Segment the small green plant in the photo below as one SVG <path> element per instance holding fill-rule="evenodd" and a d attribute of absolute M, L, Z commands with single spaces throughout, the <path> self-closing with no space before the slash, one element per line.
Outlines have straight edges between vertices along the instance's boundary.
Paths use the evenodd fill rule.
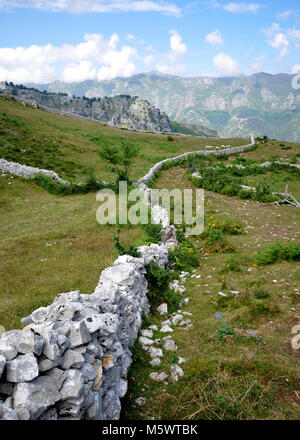
<path fill-rule="evenodd" d="M 222 322 L 218 327 L 216 331 L 217 335 L 217 338 L 223 341 L 224 341 L 226 336 L 232 336 L 235 334 L 232 326 L 229 324 L 225 322 Z"/>
<path fill-rule="evenodd" d="M 170 264 L 175 270 L 188 271 L 190 272 L 192 268 L 198 267 L 199 261 L 198 263 L 199 256 L 197 250 L 193 244 L 193 243 L 188 240 L 180 243 L 180 246 L 172 250 L 169 250 L 169 260 Z"/>
<path fill-rule="evenodd" d="M 250 304 L 250 313 L 253 318 L 258 318 L 263 316 L 267 316 L 271 317 L 279 313 L 280 313 L 280 309 L 277 304 L 271 303 L 270 303 L 255 302 Z"/>
<path fill-rule="evenodd" d="M 264 265 L 273 264 L 277 262 L 284 261 L 292 262 L 295 261 L 300 261 L 300 243 L 293 243 L 283 244 L 276 242 L 269 246 L 264 250 L 258 253 L 255 259 L 255 263 L 253 264 Z"/>
<path fill-rule="evenodd" d="M 162 238 L 161 225 L 162 224 L 148 224 L 144 226 L 144 229 L 146 233 L 147 239 L 152 243 L 160 243 Z"/>
<path fill-rule="evenodd" d="M 216 243 L 224 241 L 224 234 L 220 229 L 212 228 L 214 227 L 209 227 L 208 229 L 201 234 L 201 238 L 204 238 L 209 245 L 212 245 Z"/>
<path fill-rule="evenodd" d="M 254 294 L 255 298 L 260 299 L 265 299 L 270 297 L 270 293 L 264 289 L 257 289 Z"/>
<path fill-rule="evenodd" d="M 165 301 L 168 303 L 170 311 L 174 311 L 178 309 L 181 299 L 180 294 L 170 289 L 169 284 L 176 276 L 175 272 L 172 272 L 168 269 L 164 269 L 160 267 L 152 261 L 146 267 L 147 272 L 146 276 L 148 284 L 148 293 L 147 295 L 152 306 L 154 306 L 163 301 Z"/>
<path fill-rule="evenodd" d="M 274 201 L 277 198 L 272 195 L 272 193 L 271 188 L 269 184 L 265 182 L 260 182 L 256 188 L 255 197 L 256 200 L 263 203 L 266 203 Z"/>
<path fill-rule="evenodd" d="M 221 268 L 220 272 L 223 273 L 230 272 L 228 271 L 237 272 L 241 272 L 240 263 L 237 258 L 238 257 L 232 256 L 228 256 L 225 261 L 225 264 L 223 268 Z"/>

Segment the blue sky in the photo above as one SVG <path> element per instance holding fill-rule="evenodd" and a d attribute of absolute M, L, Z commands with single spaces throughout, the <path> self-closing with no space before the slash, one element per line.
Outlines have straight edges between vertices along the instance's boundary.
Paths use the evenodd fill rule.
<path fill-rule="evenodd" d="M 263 71 L 271 73 L 286 72 L 293 73 L 300 71 L 300 4 L 298 0 L 255 0 L 247 1 L 211 0 L 188 1 L 170 0 L 0 0 L 0 80 L 41 83 L 55 80 L 80 81 L 87 79 L 109 79 L 119 76 L 130 76 L 136 73 L 153 70 L 183 76 L 232 76 Z"/>

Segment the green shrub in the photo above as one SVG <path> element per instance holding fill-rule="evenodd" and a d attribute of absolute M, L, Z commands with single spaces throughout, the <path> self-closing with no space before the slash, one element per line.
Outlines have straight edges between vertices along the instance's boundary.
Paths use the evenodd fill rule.
<path fill-rule="evenodd" d="M 277 304 L 271 303 L 260 303 L 256 302 L 250 304 L 250 313 L 253 318 L 257 318 L 263 316 L 268 316 L 272 317 L 280 312 L 280 310 Z"/>
<path fill-rule="evenodd" d="M 161 224 L 148 224 L 144 226 L 144 229 L 146 233 L 147 239 L 152 243 L 160 243 L 162 239 Z"/>
<path fill-rule="evenodd" d="M 176 276 L 175 272 L 172 272 L 168 269 L 164 269 L 160 268 L 157 264 L 152 261 L 146 267 L 147 272 L 146 276 L 148 284 L 148 291 L 147 295 L 150 302 L 152 306 L 155 306 L 163 301 L 167 302 L 169 306 L 170 311 L 174 311 L 178 309 L 181 299 L 180 294 L 170 289 L 169 284 Z"/>
<path fill-rule="evenodd" d="M 243 199 L 241 200 L 251 199 L 253 196 L 253 192 L 254 191 L 250 190 L 241 189 L 238 194 L 239 196 L 239 198 Z"/>
<path fill-rule="evenodd" d="M 169 260 L 170 264 L 175 270 L 186 271 L 191 271 L 192 268 L 198 267 L 198 260 L 199 256 L 196 247 L 188 240 L 181 243 L 179 247 L 173 250 L 169 250 Z"/>
<path fill-rule="evenodd" d="M 105 187 L 102 182 L 96 181 L 93 175 L 90 175 L 87 179 L 85 183 L 81 184 L 77 184 L 73 183 L 67 184 L 62 183 L 53 179 L 49 176 L 41 174 L 37 174 L 29 180 L 31 180 L 34 183 L 43 189 L 47 191 L 52 194 L 58 195 L 62 195 L 83 194 L 94 191 L 97 191 Z"/>
<path fill-rule="evenodd" d="M 291 262 L 296 261 L 300 261 L 300 243 L 296 243 L 280 244 L 279 242 L 275 242 L 275 243 L 269 246 L 264 250 L 258 253 L 256 257 L 255 262 L 259 265 L 264 265 L 273 264 L 277 262 L 283 261 L 287 261 Z"/>
<path fill-rule="evenodd" d="M 270 293 L 267 291 L 263 289 L 257 289 L 254 294 L 254 296 L 258 299 L 265 299 L 270 297 Z"/>
<path fill-rule="evenodd" d="M 230 256 L 226 258 L 225 262 L 225 266 L 222 270 L 221 268 L 221 272 L 229 272 L 227 271 L 239 272 L 241 271 L 240 266 L 240 264 L 238 260 L 235 256 Z"/>
<path fill-rule="evenodd" d="M 201 234 L 201 238 L 207 239 L 206 240 L 209 245 L 224 241 L 224 234 L 220 229 L 212 228 L 214 227 L 209 227 L 208 229 Z"/>

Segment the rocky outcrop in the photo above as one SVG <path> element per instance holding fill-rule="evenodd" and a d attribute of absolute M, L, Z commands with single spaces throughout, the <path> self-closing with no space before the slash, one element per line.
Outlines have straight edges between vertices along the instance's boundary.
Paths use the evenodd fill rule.
<path fill-rule="evenodd" d="M 61 92 L 68 91 L 77 94 L 91 96 L 113 96 L 117 93 L 126 93 L 135 94 L 148 101 L 162 110 L 173 120 L 186 122 L 216 130 L 220 133 L 236 136 L 246 135 L 251 131 L 255 136 L 267 135 L 271 138 L 299 142 L 300 138 L 300 92 L 292 85 L 297 75 L 257 73 L 247 76 L 214 78 L 210 77 L 186 77 L 167 75 L 157 72 L 149 72 L 126 78 L 118 78 L 100 81 L 91 80 L 75 83 L 56 82 L 45 85 L 36 85 L 42 90 Z"/>
<path fill-rule="evenodd" d="M 22 102 L 51 111 L 57 112 L 61 114 L 95 120 L 108 125 L 133 130 L 137 130 L 157 132 L 171 132 L 171 126 L 168 116 L 152 105 L 147 101 L 137 97 L 138 96 L 118 95 L 113 97 L 95 98 L 90 99 L 86 97 L 80 98 L 62 93 L 52 93 L 42 92 L 36 89 L 5 83 L 1 83 L 0 96 L 12 96 L 16 99 Z"/>

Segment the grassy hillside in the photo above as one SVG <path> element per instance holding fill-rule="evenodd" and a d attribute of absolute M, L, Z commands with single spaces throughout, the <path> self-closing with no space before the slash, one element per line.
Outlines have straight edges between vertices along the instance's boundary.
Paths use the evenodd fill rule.
<path fill-rule="evenodd" d="M 292 207 L 285 207 L 240 200 L 206 191 L 205 206 L 206 226 L 224 221 L 232 225 L 240 225 L 243 234 L 230 235 L 225 233 L 224 240 L 232 245 L 229 253 L 216 252 L 206 239 L 192 237 L 200 256 L 199 266 L 185 284 L 190 302 L 183 310 L 190 312 L 193 328 L 189 329 L 175 327 L 171 336 L 179 348 L 176 353 L 166 353 L 159 368 L 149 367 L 149 357 L 137 345 L 135 353 L 136 361 L 131 370 L 129 391 L 125 399 L 123 415 L 124 419 L 168 419 L 187 420 L 210 419 L 218 420 L 231 419 L 300 419 L 300 370 L 299 366 L 300 350 L 294 350 L 291 345 L 292 327 L 300 323 L 300 276 L 299 263 L 283 261 L 261 266 L 255 263 L 258 251 L 266 249 L 278 240 L 283 244 L 300 243 L 299 234 L 300 210 Z M 185 168 L 174 168 L 162 172 L 155 186 L 159 188 L 193 188 L 192 184 L 185 179 Z M 171 365 L 178 355 L 185 358 L 187 363 L 182 364 L 185 376 L 175 383 L 169 380 L 159 384 L 149 379 L 149 374 L 154 371 L 169 373 Z M 158 324 L 170 316 L 152 316 L 147 324 Z M 146 404 L 141 407 L 136 404 L 135 399 L 142 396 L 147 398 Z M 155 331 L 154 339 L 166 336 Z"/>
<path fill-rule="evenodd" d="M 87 175 L 90 168 L 94 170 L 97 179 L 110 180 L 113 176 L 96 153 L 98 149 L 105 145 L 119 145 L 123 142 L 127 142 L 138 147 L 139 155 L 132 172 L 132 180 L 143 176 L 154 163 L 165 158 L 174 156 L 189 151 L 199 150 L 206 145 L 220 145 L 224 144 L 239 145 L 244 143 L 246 139 L 202 139 L 191 137 L 161 135 L 136 132 L 118 129 L 102 125 L 96 122 L 61 116 L 38 109 L 34 109 L 30 106 L 25 107 L 21 104 L 13 100 L 6 100 L 0 97 L 0 157 L 9 160 L 56 171 L 60 176 L 78 181 L 83 180 Z"/>
<path fill-rule="evenodd" d="M 218 229 L 217 225 L 225 219 L 231 225 L 239 225 L 242 233 L 223 237 L 226 246 L 211 245 L 206 237 L 193 237 L 193 241 L 199 252 L 199 266 L 185 284 L 190 301 L 185 310 L 192 313 L 193 329 L 176 327 L 172 335 L 179 348 L 177 354 L 188 360 L 183 366 L 185 376 L 177 383 L 157 384 L 149 380 L 149 373 L 154 371 L 144 353 L 135 348 L 133 367 L 130 372 L 129 391 L 123 403 L 123 417 L 129 419 L 250 419 L 300 419 L 299 351 L 291 348 L 291 328 L 300 322 L 300 275 L 298 262 L 279 261 L 266 265 L 259 265 L 257 253 L 278 241 L 283 244 L 299 243 L 300 210 L 292 207 L 283 207 L 230 197 L 210 191 L 205 192 L 205 216 L 206 228 Z M 117 256 L 112 237 L 116 232 L 114 227 L 97 225 L 95 216 L 97 205 L 94 193 L 64 197 L 50 194 L 33 184 L 11 176 L 0 176 L 0 324 L 8 330 L 19 326 L 19 320 L 38 307 L 48 305 L 58 293 L 79 289 L 84 293 L 91 293 L 97 284 L 101 270 L 110 265 Z M 55 170 L 62 176 L 79 181 L 87 176 L 89 167 L 93 167 L 98 178 L 113 178 L 96 153 L 100 145 L 114 145 L 124 140 L 139 146 L 140 156 L 133 170 L 132 178 L 141 177 L 156 161 L 209 144 L 242 144 L 244 140 L 204 140 L 174 136 L 169 141 L 167 136 L 132 132 L 105 127 L 93 122 L 63 117 L 27 107 L 13 101 L 0 100 L 0 157 Z M 299 158 L 300 145 L 269 140 L 253 150 L 220 162 L 228 165 L 237 158 L 258 161 L 283 159 L 295 162 Z M 192 167 L 198 166 L 201 159 L 186 163 L 186 168 L 176 167 L 163 171 L 154 184 L 157 188 L 194 188 L 193 183 L 186 178 Z M 257 179 L 265 178 L 274 190 L 283 188 L 287 182 L 294 193 L 299 195 L 299 176 L 287 169 L 256 176 L 242 176 L 250 184 L 256 184 Z M 121 232 L 121 244 L 140 244 L 144 238 L 144 231 L 139 226 L 125 229 Z M 174 359 L 174 354 L 165 354 L 161 370 L 168 371 Z M 137 407 L 135 399 L 141 396 L 148 398 L 144 407 Z M 153 314 L 148 323 L 157 323 L 163 319 Z M 205 165 L 216 165 L 215 158 L 208 158 Z M 222 320 L 218 320 L 216 313 L 224 313 Z M 165 336 L 158 333 L 155 337 Z"/>
<path fill-rule="evenodd" d="M 117 256 L 112 237 L 115 232 L 115 227 L 104 227 L 97 224 L 95 216 L 97 205 L 94 194 L 61 197 L 52 195 L 21 179 L 6 176 L 0 178 L 0 264 L 2 276 L 0 282 L 0 324 L 9 329 L 19 327 L 19 319 L 38 307 L 49 304 L 58 293 L 78 288 L 84 292 L 92 292 L 97 283 L 101 270 L 110 265 Z M 112 179 L 113 176 L 97 154 L 97 150 L 103 145 L 116 145 L 126 141 L 139 147 L 140 155 L 132 171 L 132 179 L 141 177 L 157 161 L 186 151 L 198 149 L 207 144 L 208 140 L 172 136 L 170 141 L 167 136 L 161 135 L 140 133 L 107 127 L 94 122 L 61 116 L 20 104 L 13 100 L 0 99 L 0 158 L 19 162 L 23 164 L 54 170 L 61 176 L 76 181 L 84 181 L 92 167 L 98 179 Z M 139 228 L 133 228 L 121 233 L 121 240 L 126 244 L 141 236 L 142 232 Z M 244 143 L 244 138 L 232 142 L 236 144 Z M 222 144 L 221 140 L 214 141 L 215 144 Z"/>
<path fill-rule="evenodd" d="M 96 210 L 99 205 L 94 193 L 64 197 L 54 196 L 33 185 L 16 178 L 0 177 L 0 320 L 0 324 L 9 330 L 20 326 L 19 320 L 39 307 L 49 305 L 58 293 L 79 289 L 83 293 L 92 293 L 99 279 L 101 271 L 112 263 L 118 255 L 113 243 L 112 235 L 116 233 L 115 226 L 100 226 L 96 221 Z M 143 234 L 139 226 L 121 232 L 122 243 L 129 244 L 133 241 L 140 239 Z"/>

